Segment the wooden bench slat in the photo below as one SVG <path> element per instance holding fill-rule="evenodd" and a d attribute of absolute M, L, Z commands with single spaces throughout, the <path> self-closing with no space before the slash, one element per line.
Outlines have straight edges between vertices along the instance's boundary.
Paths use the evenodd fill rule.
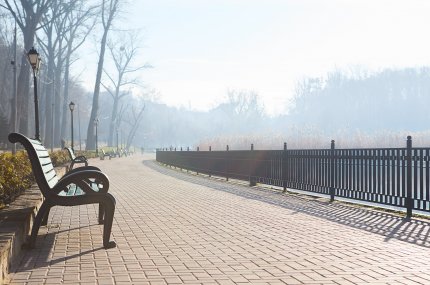
<path fill-rule="evenodd" d="M 49 182 L 48 180 L 48 184 L 50 188 L 54 188 L 55 186 L 58 182 L 59 181 L 57 176 L 53 177 Z"/>
<path fill-rule="evenodd" d="M 52 162 L 50 158 L 51 157 L 39 157 L 39 160 L 42 166 L 49 165 L 47 164 L 52 164 Z"/>
<path fill-rule="evenodd" d="M 47 173 L 53 171 L 55 172 L 54 167 L 52 163 L 50 163 L 48 164 L 42 165 L 42 169 L 44 173 Z"/>
<path fill-rule="evenodd" d="M 36 152 L 37 156 L 40 157 L 49 157 L 49 154 L 47 150 L 39 150 L 37 151 Z"/>
<path fill-rule="evenodd" d="M 39 144 L 33 144 L 33 147 L 37 150 L 46 149 L 43 145 Z"/>
<path fill-rule="evenodd" d="M 45 173 L 45 177 L 47 181 L 51 181 L 54 177 L 57 177 L 56 173 L 54 172 L 56 171 L 52 171 Z"/>
<path fill-rule="evenodd" d="M 52 164 L 47 164 L 49 165 L 42 166 L 42 169 L 46 177 L 48 177 L 48 175 L 52 172 L 56 173 L 55 172 L 55 170 Z"/>

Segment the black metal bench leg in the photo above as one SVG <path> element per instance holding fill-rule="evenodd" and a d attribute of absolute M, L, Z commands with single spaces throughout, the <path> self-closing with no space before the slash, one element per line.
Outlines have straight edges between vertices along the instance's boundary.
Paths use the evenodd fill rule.
<path fill-rule="evenodd" d="M 31 234 L 27 244 L 27 247 L 30 249 L 34 248 L 39 229 L 41 225 L 43 219 L 46 215 L 47 211 L 49 211 L 50 207 L 52 206 L 45 201 L 44 201 L 41 206 L 35 218 L 32 228 Z"/>
<path fill-rule="evenodd" d="M 105 211 L 104 207 L 102 203 L 99 204 L 99 209 L 98 222 L 99 224 L 103 224 L 104 222 Z"/>
<path fill-rule="evenodd" d="M 49 218 L 49 215 L 51 207 L 48 207 L 46 211 L 46 213 L 43 218 L 41 224 L 41 226 L 46 226 Z"/>
<path fill-rule="evenodd" d="M 113 220 L 115 209 L 115 199 L 110 193 L 106 193 L 106 194 L 105 198 L 103 202 L 105 209 L 105 214 L 103 234 L 103 245 L 105 249 L 116 247 L 116 243 L 114 241 L 110 241 L 110 237 L 112 228 Z"/>

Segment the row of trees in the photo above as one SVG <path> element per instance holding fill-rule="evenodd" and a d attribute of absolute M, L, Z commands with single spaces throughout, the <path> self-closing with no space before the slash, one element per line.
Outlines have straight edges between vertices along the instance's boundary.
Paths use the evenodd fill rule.
<path fill-rule="evenodd" d="M 316 78 L 307 78 L 297 83 L 295 96 L 289 103 L 289 113 L 274 117 L 267 116 L 257 94 L 250 91 L 229 91 L 223 103 L 208 112 L 197 112 L 164 108 L 160 106 L 152 106 L 159 114 L 163 114 L 159 121 L 153 123 L 153 128 L 148 132 L 156 134 L 152 139 L 157 140 L 153 145 L 167 147 L 199 147 L 206 150 L 210 146 L 214 149 L 225 149 L 227 144 L 232 149 L 249 149 L 251 142 L 259 149 L 281 149 L 286 141 L 290 148 L 328 148 L 332 139 L 336 140 L 337 147 L 403 147 L 406 136 L 411 134 L 414 138 L 414 145 L 430 146 L 429 126 L 430 114 L 426 109 L 430 104 L 430 68 L 387 69 L 377 72 L 351 72 L 336 70 L 324 77 Z"/>
<path fill-rule="evenodd" d="M 32 136 L 29 131 L 34 128 L 32 98 L 30 74 L 27 52 L 35 45 L 44 61 L 38 79 L 40 99 L 39 105 L 40 113 L 40 127 L 43 141 L 48 145 L 60 146 L 60 141 L 68 136 L 69 102 L 75 100 L 86 125 L 86 149 L 95 149 L 95 120 L 101 117 L 108 117 L 110 121 L 110 134 L 109 145 L 113 144 L 113 131 L 121 126 L 123 118 L 120 113 L 121 99 L 126 96 L 132 96 L 128 86 L 139 83 L 131 77 L 132 73 L 144 67 L 135 62 L 139 47 L 135 44 L 137 37 L 133 32 L 120 33 L 127 36 L 110 35 L 114 32 L 114 23 L 121 11 L 121 0 L 100 0 L 96 1 L 82 0 L 0 0 L 0 67 L 2 71 L 0 79 L 0 124 L 7 124 L 6 128 L 11 132 L 15 130 L 15 121 L 17 131 Z M 71 71 L 74 62 L 79 59 L 80 48 L 92 33 L 96 36 L 99 43 L 98 62 L 94 87 L 90 102 L 79 84 L 78 78 L 74 78 Z M 131 142 L 142 117 L 144 105 L 139 103 L 133 106 L 140 106 L 139 110 L 129 110 L 128 114 L 136 113 L 134 124 L 127 127 Z M 100 92 L 106 89 L 112 97 L 111 111 L 100 112 Z M 13 46 L 14 25 L 18 26 L 18 46 Z M 17 69 L 16 103 L 15 100 L 13 67 Z M 105 68 L 105 57 L 113 63 L 114 68 L 109 70 Z M 19 60 L 13 60 L 14 51 L 18 51 Z M 4 132 L 0 136 L 0 141 L 6 142 Z M 17 107 L 17 117 L 14 116 L 15 103 Z"/>
<path fill-rule="evenodd" d="M 430 67 L 421 68 L 389 69 L 371 74 L 367 73 L 356 73 L 350 74 L 340 71 L 331 72 L 324 78 L 307 78 L 297 85 L 296 92 L 289 115 L 289 121 L 294 124 L 303 124 L 312 125 L 326 131 L 332 131 L 340 129 L 357 130 L 368 132 L 385 130 L 394 131 L 406 130 L 415 131 L 422 131 L 427 130 L 430 117 L 427 107 L 430 103 Z"/>

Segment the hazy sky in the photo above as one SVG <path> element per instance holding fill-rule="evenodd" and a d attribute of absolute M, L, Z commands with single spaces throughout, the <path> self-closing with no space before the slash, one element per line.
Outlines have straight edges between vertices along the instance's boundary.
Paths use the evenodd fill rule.
<path fill-rule="evenodd" d="M 306 76 L 321 76 L 334 69 L 353 70 L 358 66 L 365 69 L 376 70 L 387 67 L 419 66 L 430 65 L 430 1 L 425 0 L 252 0 L 135 0 L 125 7 L 127 13 L 124 17 L 127 24 L 141 30 L 142 62 L 150 62 L 155 68 L 142 71 L 141 80 L 161 93 L 161 101 L 173 106 L 189 106 L 194 109 L 205 110 L 224 100 L 227 89 L 243 89 L 256 91 L 261 97 L 268 113 L 276 114 L 286 110 L 289 99 L 293 96 L 295 83 Z"/>

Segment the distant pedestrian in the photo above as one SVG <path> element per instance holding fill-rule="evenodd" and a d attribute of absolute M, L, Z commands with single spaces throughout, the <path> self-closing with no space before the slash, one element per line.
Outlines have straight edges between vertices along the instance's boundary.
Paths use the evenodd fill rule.
<path fill-rule="evenodd" d="M 142 145 L 140 149 L 141 149 L 141 153 L 143 156 L 144 152 L 144 149 Z"/>

